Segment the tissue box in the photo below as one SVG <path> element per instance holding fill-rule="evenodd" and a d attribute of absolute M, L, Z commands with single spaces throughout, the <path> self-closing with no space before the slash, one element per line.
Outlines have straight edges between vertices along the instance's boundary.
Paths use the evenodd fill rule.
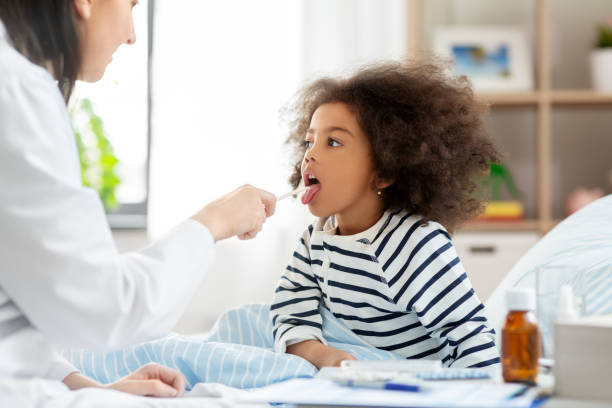
<path fill-rule="evenodd" d="M 612 387 L 610 380 L 612 373 L 612 315 L 594 316 L 577 318 L 572 321 L 555 324 L 554 337 L 554 357 L 555 395 L 561 397 L 612 401 Z"/>

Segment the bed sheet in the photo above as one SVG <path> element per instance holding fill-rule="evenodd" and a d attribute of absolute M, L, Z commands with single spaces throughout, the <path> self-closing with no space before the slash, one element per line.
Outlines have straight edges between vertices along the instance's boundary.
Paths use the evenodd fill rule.
<path fill-rule="evenodd" d="M 228 387 L 220 384 L 199 384 L 193 391 L 182 398 L 170 399 L 141 397 L 110 390 L 88 388 L 70 392 L 61 382 L 38 379 L 28 379 L 0 378 L 0 407 L 39 408 L 106 408 L 110 407 L 141 408 L 203 408 L 269 408 L 268 404 L 250 404 L 240 403 L 236 401 L 246 391 Z"/>

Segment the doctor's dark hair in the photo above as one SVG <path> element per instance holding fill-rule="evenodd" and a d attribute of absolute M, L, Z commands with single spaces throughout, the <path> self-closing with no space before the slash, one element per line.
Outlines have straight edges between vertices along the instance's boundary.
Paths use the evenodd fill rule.
<path fill-rule="evenodd" d="M 51 67 L 59 88 L 67 103 L 73 90 L 81 65 L 80 41 L 77 26 L 76 13 L 74 9 L 73 0 L 0 0 L 0 18 L 14 47 L 33 63 L 46 68 Z"/>
<path fill-rule="evenodd" d="M 382 192 L 385 209 L 406 209 L 423 217 L 423 224 L 430 220 L 442 223 L 450 232 L 463 222 L 479 214 L 484 207 L 479 180 L 489 174 L 490 163 L 499 162 L 500 156 L 484 127 L 482 117 L 487 111 L 487 106 L 477 101 L 467 79 L 451 77 L 445 72 L 445 66 L 432 58 L 407 63 L 385 62 L 363 67 L 347 78 L 321 78 L 304 87 L 284 112 L 289 123 L 289 135 L 286 142 L 294 148 L 293 172 L 289 180 L 294 189 L 301 180 L 300 166 L 306 149 L 304 139 L 314 113 L 319 106 L 328 103 L 343 103 L 354 113 L 370 144 L 374 169 L 380 179 L 396 180 Z"/>

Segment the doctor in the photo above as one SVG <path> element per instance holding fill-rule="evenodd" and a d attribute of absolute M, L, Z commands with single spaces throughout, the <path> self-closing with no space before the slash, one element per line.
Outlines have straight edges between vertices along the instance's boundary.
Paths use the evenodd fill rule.
<path fill-rule="evenodd" d="M 138 0 L 1 0 L 0 5 L 0 377 L 35 377 L 61 380 L 72 389 L 99 385 L 79 374 L 55 352 L 56 347 L 114 348 L 165 335 L 174 325 L 202 280 L 213 258 L 215 241 L 235 236 L 245 240 L 255 237 L 267 217 L 274 213 L 276 199 L 272 194 L 249 186 L 244 186 L 209 204 L 158 241 L 138 252 L 120 255 L 115 247 L 102 205 L 95 191 L 81 186 L 79 161 L 66 105 L 77 79 L 92 82 L 100 80 L 117 47 L 135 42 L 132 11 Z M 175 396 L 184 393 L 184 379 L 180 373 L 162 366 L 149 365 L 109 387 L 142 395 Z"/>

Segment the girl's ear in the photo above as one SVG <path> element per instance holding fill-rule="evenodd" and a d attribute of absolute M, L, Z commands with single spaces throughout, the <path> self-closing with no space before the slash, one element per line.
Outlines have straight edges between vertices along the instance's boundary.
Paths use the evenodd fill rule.
<path fill-rule="evenodd" d="M 91 14 L 92 5 L 95 0 L 73 0 L 74 2 L 74 7 L 76 11 L 78 17 L 83 20 L 87 20 L 90 18 Z"/>
<path fill-rule="evenodd" d="M 390 186 L 396 181 L 395 178 L 391 179 L 384 179 L 377 177 L 376 176 L 375 183 L 375 188 L 378 190 L 382 190 Z"/>

